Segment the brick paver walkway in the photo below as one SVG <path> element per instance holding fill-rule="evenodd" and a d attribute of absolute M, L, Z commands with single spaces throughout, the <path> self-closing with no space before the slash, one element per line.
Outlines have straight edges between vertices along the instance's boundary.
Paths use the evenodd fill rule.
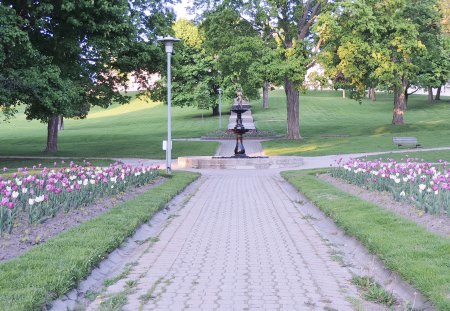
<path fill-rule="evenodd" d="M 201 185 L 196 193 L 178 213 L 172 217 L 170 222 L 160 235 L 158 240 L 137 258 L 131 273 L 127 277 L 108 289 L 106 295 L 116 292 L 126 292 L 128 301 L 124 310 L 273 310 L 353 310 L 348 297 L 358 297 L 357 291 L 350 283 L 351 276 L 348 270 L 331 259 L 331 250 L 311 225 L 302 216 L 291 201 L 282 188 L 284 183 L 278 173 L 271 171 L 245 171 L 232 170 L 224 171 L 204 172 Z M 97 310 L 98 301 L 90 305 L 89 310 Z"/>

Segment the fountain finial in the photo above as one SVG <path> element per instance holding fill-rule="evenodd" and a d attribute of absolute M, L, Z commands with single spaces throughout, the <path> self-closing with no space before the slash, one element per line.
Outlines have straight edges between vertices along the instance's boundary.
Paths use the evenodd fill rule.
<path fill-rule="evenodd" d="M 239 89 L 236 93 L 236 96 L 234 100 L 234 105 L 241 107 L 242 107 L 243 101 L 244 103 L 242 91 L 240 90 Z"/>

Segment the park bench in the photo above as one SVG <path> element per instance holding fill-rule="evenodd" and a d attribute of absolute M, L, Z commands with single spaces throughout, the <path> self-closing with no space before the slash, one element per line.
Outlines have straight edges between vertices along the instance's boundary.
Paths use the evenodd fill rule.
<path fill-rule="evenodd" d="M 419 144 L 417 138 L 415 137 L 393 137 L 393 139 L 392 139 L 394 144 L 397 144 L 398 147 L 403 146 L 413 146 L 416 148 L 421 147 L 421 144 Z"/>

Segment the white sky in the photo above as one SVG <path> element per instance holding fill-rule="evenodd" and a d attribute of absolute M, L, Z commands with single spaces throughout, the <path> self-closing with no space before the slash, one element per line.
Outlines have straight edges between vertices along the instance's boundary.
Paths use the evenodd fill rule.
<path fill-rule="evenodd" d="M 191 1 L 189 0 L 181 0 L 181 3 L 175 5 L 174 8 L 178 19 L 182 18 L 191 19 L 193 18 L 193 16 L 188 14 L 185 8 L 191 4 Z"/>

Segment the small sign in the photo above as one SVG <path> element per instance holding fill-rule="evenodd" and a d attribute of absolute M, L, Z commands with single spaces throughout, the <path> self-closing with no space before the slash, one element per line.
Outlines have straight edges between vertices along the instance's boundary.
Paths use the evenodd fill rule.
<path fill-rule="evenodd" d="M 164 140 L 162 145 L 162 149 L 165 150 L 167 150 L 167 142 L 168 141 Z M 172 148 L 169 149 L 172 150 Z"/>

